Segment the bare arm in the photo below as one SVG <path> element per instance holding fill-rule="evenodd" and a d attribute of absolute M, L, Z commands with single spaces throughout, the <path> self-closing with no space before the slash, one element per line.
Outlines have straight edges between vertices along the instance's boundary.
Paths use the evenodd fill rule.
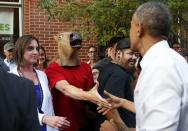
<path fill-rule="evenodd" d="M 106 116 L 108 120 L 107 120 L 101 124 L 100 131 L 135 131 L 135 128 L 128 128 L 121 118 L 117 110 L 115 109 L 116 110 L 112 110 L 107 113 Z"/>
<path fill-rule="evenodd" d="M 55 88 L 61 92 L 65 95 L 70 97 L 74 99 L 81 100 L 87 100 L 96 104 L 100 104 L 99 103 L 106 107 L 109 107 L 110 106 L 107 101 L 100 96 L 97 90 L 98 88 L 98 84 L 96 84 L 93 88 L 88 91 L 85 91 L 81 89 L 69 84 L 66 80 L 61 80 L 56 83 Z"/>
<path fill-rule="evenodd" d="M 57 89 L 65 95 L 70 97 L 74 99 L 81 100 L 87 100 L 88 98 L 86 91 L 84 91 L 81 89 L 69 84 L 66 80 L 60 80 L 62 81 L 58 81 L 55 86 L 56 90 Z"/>
<path fill-rule="evenodd" d="M 120 103 L 122 103 L 121 106 L 122 107 L 125 109 L 126 109 L 134 113 L 136 112 L 135 107 L 133 102 L 126 99 L 124 99 L 120 98 L 122 102 Z"/>
<path fill-rule="evenodd" d="M 107 97 L 108 97 L 107 100 L 112 106 L 112 108 L 110 109 L 106 109 L 108 108 L 104 107 L 101 105 L 96 109 L 100 110 L 98 112 L 103 114 L 104 115 L 108 113 L 108 111 L 110 111 L 112 109 L 116 109 L 120 107 L 124 107 L 123 108 L 128 110 L 129 111 L 133 112 L 134 113 L 136 112 L 135 107 L 133 102 L 122 98 L 117 97 L 105 91 L 106 92 L 104 92 Z"/>
<path fill-rule="evenodd" d="M 108 121 L 110 120 L 106 120 L 101 124 L 100 131 L 118 131 L 117 125 L 113 122 L 113 120 Z"/>
<path fill-rule="evenodd" d="M 124 124 L 124 123 L 119 114 L 117 110 L 116 109 L 112 109 L 114 110 L 111 110 L 105 115 L 108 120 L 114 119 L 113 120 L 113 122 L 116 123 L 120 123 Z"/>

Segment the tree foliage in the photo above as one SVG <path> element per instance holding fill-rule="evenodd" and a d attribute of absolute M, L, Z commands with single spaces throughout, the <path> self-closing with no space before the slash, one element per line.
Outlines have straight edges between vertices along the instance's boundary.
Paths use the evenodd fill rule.
<path fill-rule="evenodd" d="M 85 38 L 90 39 L 94 37 L 98 38 L 98 39 L 101 45 L 102 44 L 113 36 L 128 36 L 129 32 L 131 18 L 134 11 L 140 4 L 147 1 L 152 1 L 150 0 L 91 0 L 88 2 L 82 2 L 82 0 L 40 0 L 39 3 L 39 7 L 46 10 L 48 15 L 49 15 L 49 20 L 52 19 L 58 19 L 62 21 L 69 21 L 72 23 L 74 32 L 75 31 L 80 31 L 84 37 Z M 174 19 L 176 23 L 177 23 L 176 19 L 179 14 L 187 10 L 188 8 L 188 4 L 187 0 L 156 0 L 167 4 L 172 11 L 175 19 Z"/>

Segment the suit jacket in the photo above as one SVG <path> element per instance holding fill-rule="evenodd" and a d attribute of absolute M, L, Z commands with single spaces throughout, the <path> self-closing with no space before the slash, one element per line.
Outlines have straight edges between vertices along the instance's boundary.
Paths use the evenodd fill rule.
<path fill-rule="evenodd" d="M 0 68 L 0 131 L 41 131 L 39 124 L 37 113 L 37 101 L 33 83 L 30 81 L 23 78 L 20 78 L 15 75 L 8 73 Z"/>
<path fill-rule="evenodd" d="M 2 58 L 0 58 L 0 69 L 2 69 L 6 71 L 9 71 L 9 67 L 5 64 Z"/>

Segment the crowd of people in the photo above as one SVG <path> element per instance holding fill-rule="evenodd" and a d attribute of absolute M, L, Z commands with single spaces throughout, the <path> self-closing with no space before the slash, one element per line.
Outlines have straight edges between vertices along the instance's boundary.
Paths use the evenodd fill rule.
<path fill-rule="evenodd" d="M 105 58 L 99 60 L 97 56 L 98 48 L 94 45 L 88 45 L 88 61 L 84 62 L 80 60 L 79 52 L 82 47 L 82 36 L 77 32 L 65 32 L 59 33 L 54 37 L 58 48 L 58 54 L 56 58 L 50 61 L 47 56 L 44 48 L 39 42 L 37 38 L 31 35 L 23 35 L 14 43 L 9 42 L 4 45 L 4 51 L 5 59 L 0 59 L 0 77 L 1 75 L 0 86 L 1 91 L 0 100 L 0 113 L 1 119 L 0 126 L 0 130 L 13 131 L 55 131 L 59 130 L 70 131 L 186 131 L 188 122 L 188 53 L 187 49 L 181 47 L 177 42 L 171 45 L 168 44 L 168 36 L 171 26 L 172 18 L 169 9 L 163 4 L 159 2 L 147 2 L 138 7 L 132 16 L 130 32 L 129 38 L 113 36 L 106 44 L 106 54 Z"/>

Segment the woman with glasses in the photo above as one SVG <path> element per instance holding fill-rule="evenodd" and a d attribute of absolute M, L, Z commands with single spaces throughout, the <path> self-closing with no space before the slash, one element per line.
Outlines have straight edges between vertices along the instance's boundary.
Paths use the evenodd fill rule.
<path fill-rule="evenodd" d="M 94 45 L 90 45 L 88 48 L 88 55 L 89 59 L 87 63 L 88 64 L 92 67 L 94 66 L 97 60 L 97 53 L 96 55 L 97 51 L 96 53 L 96 47 Z"/>

